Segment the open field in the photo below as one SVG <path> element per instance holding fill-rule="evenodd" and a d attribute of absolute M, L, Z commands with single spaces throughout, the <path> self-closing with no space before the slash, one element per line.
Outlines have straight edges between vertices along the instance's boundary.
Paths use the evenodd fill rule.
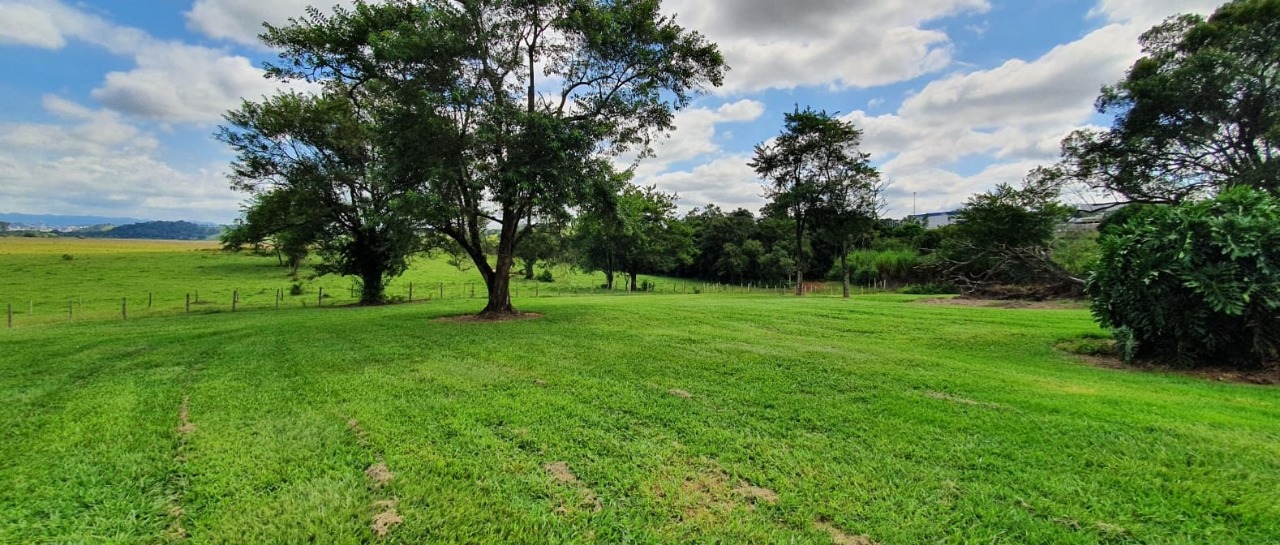
<path fill-rule="evenodd" d="M 542 317 L 504 323 L 468 323 L 444 318 L 478 311 L 483 301 L 454 297 L 423 304 L 182 315 L 175 312 L 0 330 L 0 543 L 247 543 L 731 542 L 736 543 L 1280 543 L 1280 389 L 1090 367 L 1052 349 L 1057 341 L 1097 332 L 1085 310 L 963 307 L 921 303 L 927 298 L 893 295 L 804 298 L 708 294 L 523 298 L 517 305 Z M 171 293 L 195 282 L 228 287 L 283 273 L 269 259 L 195 251 L 190 246 L 92 241 L 83 246 L 5 248 L 6 290 L 108 287 Z M 412 274 L 466 280 L 466 274 L 426 260 Z"/>
<path fill-rule="evenodd" d="M 129 317 L 185 314 L 187 295 L 192 297 L 191 313 L 230 312 L 233 293 L 239 290 L 238 310 L 274 309 L 277 289 L 286 294 L 281 308 L 317 305 L 323 289 L 324 306 L 350 305 L 359 299 L 351 293 L 352 281 L 335 275 L 317 276 L 309 265 L 298 271 L 303 294 L 289 295 L 293 282 L 287 269 L 279 266 L 276 258 L 220 251 L 216 242 L 198 242 L 127 240 L 35 239 L 13 237 L 0 239 L 0 320 L 5 320 L 6 305 L 13 306 L 15 328 L 79 321 L 121 320 L 122 299 L 126 299 Z M 407 300 L 411 283 L 415 289 L 414 300 L 473 298 L 483 301 L 486 296 L 485 286 L 475 269 L 460 271 L 440 257 L 417 259 L 409 271 L 389 284 L 387 295 L 397 300 Z M 587 295 L 599 291 L 605 275 L 580 273 L 568 267 L 555 267 L 553 284 L 513 279 L 513 295 L 518 301 L 531 298 Z M 641 276 L 641 280 L 655 282 L 659 292 L 692 292 L 696 282 Z M 625 291 L 625 283 L 619 276 L 614 288 Z"/>

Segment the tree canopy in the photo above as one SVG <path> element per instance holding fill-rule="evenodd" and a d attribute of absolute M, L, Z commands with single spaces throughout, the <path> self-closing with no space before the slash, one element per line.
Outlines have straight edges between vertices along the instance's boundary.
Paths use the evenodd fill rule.
<path fill-rule="evenodd" d="M 721 84 L 726 67 L 715 45 L 660 13 L 658 0 L 605 1 L 601 0 L 399 0 L 376 5 L 358 2 L 352 10 L 337 8 L 329 15 L 314 9 L 284 27 L 267 29 L 266 44 L 283 49 L 282 62 L 268 71 L 281 79 L 300 79 L 343 90 L 359 100 L 364 119 L 373 125 L 379 153 L 370 156 L 388 182 L 410 188 L 413 216 L 454 242 L 470 256 L 490 290 L 483 316 L 513 313 L 508 285 L 517 247 L 540 220 L 562 221 L 570 207 L 604 197 L 611 189 L 607 155 L 632 148 L 645 152 L 652 136 L 672 128 L 673 113 L 706 88 Z M 499 235 L 493 263 L 485 252 L 487 232 L 492 226 Z"/>
<path fill-rule="evenodd" d="M 787 212 L 794 221 L 797 295 L 803 295 L 803 273 L 806 268 L 805 241 L 806 231 L 824 224 L 834 226 L 841 222 L 850 227 L 859 216 L 874 216 L 877 200 L 874 195 L 878 189 L 878 173 L 869 165 L 869 155 L 858 149 L 862 132 L 851 123 L 834 118 L 826 112 L 809 109 L 797 109 L 785 115 L 783 132 L 772 142 L 757 145 L 750 165 L 765 182 L 765 194 L 771 201 L 770 206 Z M 841 238 L 847 238 L 848 228 L 841 228 Z"/>
<path fill-rule="evenodd" d="M 1236 0 L 1222 6 L 1209 18 L 1188 14 L 1172 17 L 1141 35 L 1143 55 L 1120 82 L 1104 88 L 1096 103 L 1098 112 L 1115 116 L 1110 130 L 1077 130 L 1063 142 L 1062 172 L 1095 188 L 1111 191 L 1136 202 L 1167 203 L 1205 197 L 1229 186 L 1242 185 L 1280 194 L 1280 43 L 1280 0 Z"/>

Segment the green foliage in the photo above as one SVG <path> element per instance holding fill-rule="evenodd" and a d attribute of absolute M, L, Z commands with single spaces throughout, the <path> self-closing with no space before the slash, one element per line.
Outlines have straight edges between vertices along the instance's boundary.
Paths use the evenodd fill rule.
<path fill-rule="evenodd" d="M 1051 244 L 1051 258 L 1064 269 L 1073 275 L 1084 277 L 1096 266 L 1100 255 L 1100 247 L 1098 243 L 1099 232 L 1091 229 L 1069 229 L 1057 233 Z"/>
<path fill-rule="evenodd" d="M 856 283 L 864 284 L 874 281 L 888 280 L 894 282 L 906 282 L 920 275 L 918 268 L 921 263 L 921 256 L 912 250 L 901 249 L 899 250 L 862 250 L 851 252 L 848 256 L 848 263 L 851 270 L 857 271 L 855 277 Z M 837 278 L 840 272 L 838 266 L 833 268 L 829 277 Z"/>
<path fill-rule="evenodd" d="M 1149 208 L 1101 240 L 1102 252 L 1100 263 L 1088 283 L 1094 316 L 1105 326 L 1115 328 L 1122 351 L 1130 358 L 1160 358 L 1185 366 L 1221 364 L 1254 367 L 1280 354 L 1280 199 L 1246 188 L 1230 189 L 1213 200 L 1171 207 Z"/>
<path fill-rule="evenodd" d="M 773 141 L 757 145 L 749 165 L 765 182 L 765 195 L 770 199 L 769 208 L 784 211 L 794 222 L 793 257 L 796 267 L 797 295 L 803 294 L 802 283 L 806 266 L 806 231 L 822 229 L 843 254 L 856 238 L 870 234 L 880 202 L 879 173 L 869 163 L 870 156 L 859 149 L 863 132 L 850 123 L 833 117 L 825 111 L 797 108 L 784 115 L 784 129 Z"/>
<path fill-rule="evenodd" d="M 546 283 L 551 283 L 555 281 L 554 276 L 552 272 L 549 268 L 544 268 L 537 274 L 535 279 L 539 282 Z"/>
<path fill-rule="evenodd" d="M 1144 55 L 1132 66 L 1124 80 L 1105 88 L 1097 102 L 1098 112 L 1115 117 L 1108 131 L 1079 130 L 1063 141 L 1063 171 L 1070 177 L 1140 202 L 1178 202 L 1208 195 L 1231 185 L 1245 185 L 1280 195 L 1280 82 L 1275 75 L 1280 56 L 1280 0 L 1237 0 L 1221 5 L 1208 20 L 1196 14 L 1172 17 L 1143 34 L 1140 41 Z"/>
<path fill-rule="evenodd" d="M 224 230 L 220 227 L 196 224 L 184 221 L 152 221 L 118 226 L 103 230 L 83 230 L 73 231 L 69 234 L 91 238 L 150 239 L 154 240 L 205 240 L 218 235 Z"/>

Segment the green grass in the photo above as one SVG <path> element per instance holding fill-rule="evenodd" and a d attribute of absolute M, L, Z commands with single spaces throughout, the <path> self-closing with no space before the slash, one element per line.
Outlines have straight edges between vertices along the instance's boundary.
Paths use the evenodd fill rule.
<path fill-rule="evenodd" d="M 358 293 L 352 293 L 352 279 L 333 275 L 317 276 L 310 264 L 300 269 L 297 281 L 273 257 L 219 251 L 216 242 L 193 242 L 118 240 L 40 239 L 0 237 L 0 327 L 7 325 L 7 309 L 12 305 L 15 327 L 20 328 L 78 321 L 120 320 L 124 303 L 129 318 L 186 313 L 187 297 L 192 297 L 192 313 L 230 312 L 233 294 L 239 291 L 238 311 L 275 309 L 277 289 L 286 294 L 282 307 L 351 305 L 358 301 Z M 416 301 L 444 299 L 476 299 L 482 302 L 488 294 L 477 270 L 461 271 L 445 263 L 442 257 L 416 259 L 408 271 L 390 283 L 386 292 L 393 301 L 406 301 L 412 284 Z M 552 269 L 556 280 L 552 284 L 513 278 L 512 291 L 517 301 L 539 297 L 581 296 L 601 292 L 604 273 L 587 274 L 560 265 Z M 657 292 L 693 293 L 698 282 L 641 276 L 641 280 L 655 283 Z M 619 294 L 625 291 L 625 280 L 619 275 L 614 286 Z M 302 295 L 288 295 L 294 282 L 302 284 Z"/>
<path fill-rule="evenodd" d="M 882 543 L 1280 543 L 1280 392 L 1273 388 L 1206 382 L 1175 375 L 1106 370 L 1082 365 L 1052 346 L 1098 332 L 1085 311 L 966 308 L 915 304 L 910 296 L 796 298 L 706 295 L 627 297 L 583 296 L 520 301 L 542 318 L 504 323 L 465 323 L 435 319 L 477 311 L 478 302 L 460 299 L 397 306 L 170 316 L 0 331 L 0 542 L 176 542 L 180 525 L 192 543 L 472 543 L 620 542 L 831 543 L 830 529 Z M 370 523 L 392 498 L 402 522 L 377 541 Z M 364 470 L 382 460 L 395 475 L 385 487 L 374 486 Z M 558 481 L 546 467 L 561 461 L 575 477 Z M 178 433 L 184 396 L 194 432 Z"/>
<path fill-rule="evenodd" d="M 1273 388 L 1203 382 L 1182 376 L 1097 369 L 1079 363 L 1058 349 L 1101 336 L 1084 311 L 966 308 L 914 304 L 912 297 L 885 295 L 854 298 L 688 295 L 608 297 L 590 291 L 602 278 L 559 269 L 555 286 L 522 283 L 517 305 L 544 317 L 508 323 L 464 323 L 434 319 L 476 312 L 483 303 L 467 292 L 474 275 L 425 258 L 390 289 L 445 283 L 446 299 L 377 308 L 350 308 L 344 279 L 303 275 L 307 293 L 272 311 L 274 286 L 291 282 L 271 258 L 221 253 L 181 242 L 0 240 L 0 300 L 33 300 L 34 316 L 18 304 L 17 328 L 0 335 L 0 542 L 197 542 L 355 543 L 376 541 L 371 522 L 392 500 L 401 519 L 382 542 L 831 542 L 830 529 L 887 543 L 1264 543 L 1280 541 L 1280 394 Z M 149 292 L 161 303 L 119 322 L 119 294 L 139 302 Z M 364 471 L 381 460 L 396 475 L 384 488 L 374 485 Z M 209 303 L 184 316 L 180 298 L 195 286 Z M 320 286 L 334 295 L 323 309 L 301 309 Z M 241 290 L 241 313 L 225 312 L 233 289 Z M 75 298 L 77 324 L 65 324 L 65 301 Z M 694 284 L 654 278 L 680 294 Z M 184 398 L 192 430 L 179 431 Z M 573 476 L 552 476 L 560 462 Z"/>

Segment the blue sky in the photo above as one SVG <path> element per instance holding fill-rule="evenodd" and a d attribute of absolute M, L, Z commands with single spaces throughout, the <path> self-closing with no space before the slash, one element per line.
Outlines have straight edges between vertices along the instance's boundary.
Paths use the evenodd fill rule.
<path fill-rule="evenodd" d="M 754 145 L 777 134 L 784 114 L 798 104 L 836 112 L 865 131 L 863 146 L 890 181 L 888 216 L 911 213 L 914 193 L 919 212 L 950 209 L 1000 182 L 1017 182 L 1032 167 L 1054 161 L 1059 140 L 1074 128 L 1107 123 L 1091 110 L 1100 85 L 1116 81 L 1139 55 L 1136 36 L 1171 13 L 1212 11 L 1217 0 L 1043 0 L 1034 2 L 991 0 L 795 0 L 666 0 L 663 8 L 720 45 L 731 67 L 725 85 L 677 115 L 678 129 L 656 146 L 656 156 L 639 163 L 636 181 L 677 192 L 685 209 L 713 202 L 725 208 L 760 208 L 760 184 L 746 165 Z M 281 22 L 310 4 L 328 5 L 335 0 L 105 0 L 98 1 L 0 0 L 0 147 L 0 212 L 81 214 L 229 222 L 245 197 L 230 190 L 225 176 L 231 155 L 211 137 L 227 108 L 278 90 L 282 84 L 262 79 L 261 65 L 275 56 L 255 41 L 262 21 Z"/>

